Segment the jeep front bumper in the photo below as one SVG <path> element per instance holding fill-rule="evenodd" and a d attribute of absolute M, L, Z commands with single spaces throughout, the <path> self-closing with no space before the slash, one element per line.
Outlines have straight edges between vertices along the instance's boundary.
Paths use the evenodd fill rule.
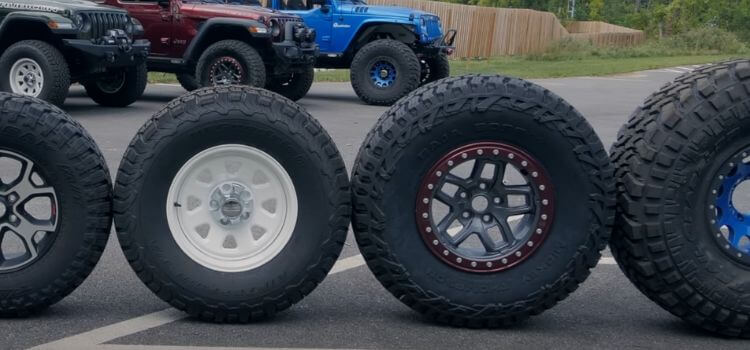
<path fill-rule="evenodd" d="M 447 31 L 445 35 L 441 39 L 430 44 L 426 44 L 423 48 L 424 52 L 430 54 L 445 53 L 450 56 L 455 50 L 454 42 L 455 42 L 457 31 L 458 30 L 452 29 Z"/>
<path fill-rule="evenodd" d="M 282 42 L 273 44 L 273 48 L 277 56 L 285 63 L 289 65 L 313 65 L 319 53 L 319 48 L 316 44 L 310 43 L 306 43 L 300 44 L 293 41 L 284 41 Z"/>
<path fill-rule="evenodd" d="M 129 43 L 107 44 L 101 44 L 95 43 L 90 40 L 80 39 L 64 39 L 64 44 L 68 47 L 76 50 L 81 53 L 84 60 L 89 66 L 110 67 L 125 67 L 139 64 L 145 61 L 149 54 L 150 48 L 150 44 L 148 40 L 137 40 Z"/>

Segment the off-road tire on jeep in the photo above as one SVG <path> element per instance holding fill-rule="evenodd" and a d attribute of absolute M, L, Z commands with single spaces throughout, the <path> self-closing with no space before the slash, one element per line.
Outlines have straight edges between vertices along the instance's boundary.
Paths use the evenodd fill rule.
<path fill-rule="evenodd" d="M 196 76 L 202 87 L 208 87 L 222 84 L 214 84 L 212 81 L 214 75 L 210 72 L 218 66 L 220 60 L 224 59 L 228 60 L 227 65 L 231 66 L 242 71 L 240 78 L 237 82 L 226 83 L 228 84 L 253 86 L 258 87 L 264 87 L 266 83 L 266 71 L 264 63 L 258 51 L 248 44 L 244 42 L 236 40 L 225 40 L 216 43 L 208 47 L 201 56 L 198 62 L 196 70 Z"/>
<path fill-rule="evenodd" d="M 100 105 L 108 107 L 126 107 L 137 101 L 143 94 L 146 88 L 148 80 L 148 71 L 145 63 L 140 65 L 123 69 L 113 74 L 123 74 L 121 85 L 114 87 L 106 87 L 102 86 L 100 81 L 86 81 L 82 83 L 85 88 L 88 96 L 94 101 Z M 110 80 L 120 78 L 115 76 L 102 79 Z"/>
<path fill-rule="evenodd" d="M 423 68 L 421 82 L 422 84 L 426 84 L 442 79 L 446 78 L 450 76 L 450 63 L 446 54 L 445 53 L 441 53 L 436 56 L 423 58 L 424 63 L 423 64 L 427 66 Z"/>
<path fill-rule="evenodd" d="M 75 120 L 45 101 L 0 92 L 0 156 L 5 172 L 10 170 L 9 159 L 17 165 L 16 179 L 4 178 L 8 185 L 0 181 L 0 205 L 4 208 L 0 214 L 0 241 L 13 234 L 7 229 L 27 226 L 24 232 L 13 231 L 17 240 L 22 240 L 21 234 L 34 241 L 32 245 L 37 254 L 33 256 L 28 247 L 13 260 L 0 249 L 5 257 L 0 263 L 0 317 L 25 316 L 39 311 L 59 301 L 69 294 L 83 282 L 97 263 L 107 243 L 112 221 L 112 194 L 110 177 L 103 156 L 89 134 Z M 41 197 L 47 198 L 41 203 L 32 201 Z M 13 226 L 13 215 L 21 220 Z M 42 215 L 38 210 L 46 210 L 48 215 Z M 37 211 L 24 210 L 35 206 Z M 40 220 L 33 223 L 29 218 Z M 41 237 L 39 231 L 46 232 Z"/>
<path fill-rule="evenodd" d="M 576 289 L 587 277 L 600 258 L 600 252 L 607 244 L 614 215 L 613 168 L 600 141 L 587 121 L 564 100 L 541 87 L 519 79 L 497 76 L 464 76 L 445 80 L 422 87 L 400 101 L 382 116 L 366 138 L 355 163 L 352 178 L 354 211 L 353 226 L 360 250 L 377 279 L 399 300 L 430 319 L 455 326 L 496 327 L 515 323 L 550 308 Z M 452 172 L 471 158 L 498 161 L 491 169 L 500 174 L 500 163 L 511 164 L 526 178 L 527 205 L 534 208 L 534 224 L 529 226 L 528 241 L 504 255 L 487 260 L 470 260 L 455 253 L 435 234 L 440 228 L 431 226 L 430 196 L 438 191 L 454 198 L 465 198 L 460 187 L 451 195 L 445 193 L 440 181 L 457 176 Z M 472 171 L 467 181 L 481 189 L 513 189 L 505 180 L 507 175 L 497 176 L 486 188 L 476 181 L 487 169 L 486 164 Z M 505 203 L 505 199 L 497 199 L 493 203 Z"/>
<path fill-rule="evenodd" d="M 351 64 L 350 73 L 351 84 L 356 93 L 364 102 L 374 105 L 391 105 L 415 89 L 420 85 L 421 71 L 421 65 L 415 53 L 404 43 L 389 39 L 381 39 L 369 43 L 360 49 L 356 54 Z M 373 75 L 377 73 L 373 68 L 382 63 L 386 66 L 395 70 L 394 77 L 386 79 L 392 84 L 385 87 L 378 86 Z"/>
<path fill-rule="evenodd" d="M 30 59 L 37 63 L 43 75 L 43 83 L 41 91 L 35 97 L 49 102 L 58 106 L 62 106 L 67 97 L 71 82 L 70 72 L 68 64 L 65 58 L 59 50 L 46 42 L 34 40 L 29 40 L 16 43 L 7 48 L 0 58 L 0 91 L 13 92 L 10 83 L 10 72 L 15 64 L 23 59 Z"/>
<path fill-rule="evenodd" d="M 750 307 L 746 301 L 750 291 L 750 266 L 746 254 L 740 253 L 730 244 L 720 226 L 735 209 L 724 208 L 716 202 L 721 195 L 731 196 L 737 183 L 727 184 L 732 174 L 747 170 L 745 160 L 750 142 L 750 60 L 741 60 L 708 66 L 681 76 L 652 95 L 633 113 L 628 122 L 620 131 L 611 153 L 616 166 L 618 209 L 611 245 L 616 260 L 629 279 L 648 297 L 673 314 L 698 327 L 728 336 L 750 337 Z"/>
<path fill-rule="evenodd" d="M 314 79 L 314 66 L 310 66 L 300 73 L 292 73 L 291 76 L 283 81 L 271 78 L 267 80 L 266 89 L 280 94 L 283 96 L 295 101 L 299 100 L 306 96 L 312 86 Z"/>
<path fill-rule="evenodd" d="M 200 88 L 200 84 L 195 75 L 191 74 L 177 74 L 176 77 L 178 81 L 183 88 L 189 92 L 191 92 Z"/>
<path fill-rule="evenodd" d="M 315 119 L 298 106 L 287 99 L 258 88 L 232 86 L 201 89 L 172 101 L 143 126 L 128 147 L 120 167 L 115 188 L 115 221 L 119 239 L 128 261 L 141 280 L 157 295 L 175 307 L 203 320 L 215 322 L 247 322 L 271 316 L 299 301 L 321 282 L 337 260 L 346 237 L 351 211 L 349 185 L 344 163 L 331 138 Z M 198 213 L 216 204 L 222 209 L 211 213 L 225 215 L 232 207 L 199 196 L 186 200 L 172 192 L 184 189 L 180 178 L 193 179 L 190 174 L 197 174 L 194 181 L 231 181 L 240 184 L 236 188 L 247 185 L 252 196 L 242 194 L 239 198 L 254 198 L 257 204 L 249 225 L 260 225 L 261 207 L 267 211 L 263 193 L 255 187 L 282 183 L 287 177 L 294 187 L 275 204 L 276 212 L 292 230 L 290 238 L 275 254 L 265 256 L 268 260 L 257 265 L 213 265 L 208 257 L 182 243 L 203 241 L 197 239 L 223 239 L 210 235 L 223 229 L 213 219 L 206 221 L 206 237 L 196 235 L 204 225 L 188 226 L 188 230 L 172 230 L 171 218 L 180 223 L 182 210 Z M 244 174 L 242 169 L 260 169 L 242 165 L 241 155 L 251 149 L 258 159 L 266 158 L 286 175 L 262 174 Z M 209 168 L 209 173 L 190 170 L 214 151 L 231 148 L 238 160 L 218 164 L 223 168 Z M 233 235 L 234 248 L 241 249 L 244 236 Z M 291 219 L 293 211 L 284 209 L 290 204 L 297 207 L 296 220 Z M 228 240 L 224 239 L 217 251 L 223 252 Z M 220 219 L 245 218 L 235 211 L 235 216 Z M 253 179 L 249 184 L 237 179 Z M 242 211 L 250 207 L 234 206 Z M 217 190 L 224 188 L 224 184 L 218 184 Z"/>

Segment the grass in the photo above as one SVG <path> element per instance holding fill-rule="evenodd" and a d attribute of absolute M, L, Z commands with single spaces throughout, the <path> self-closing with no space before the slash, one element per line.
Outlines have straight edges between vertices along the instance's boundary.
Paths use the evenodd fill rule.
<path fill-rule="evenodd" d="M 524 78 L 553 78 L 583 76 L 600 76 L 613 75 L 638 71 L 686 65 L 702 64 L 740 57 L 736 54 L 716 54 L 714 55 L 695 55 L 656 57 L 628 57 L 622 58 L 594 57 L 571 60 L 547 61 L 513 57 L 503 57 L 484 60 L 461 60 L 451 61 L 452 75 L 460 75 L 472 73 L 487 74 L 501 74 Z M 316 82 L 349 82 L 349 70 L 325 70 L 316 72 Z M 149 83 L 166 83 L 173 84 L 177 83 L 176 79 L 173 74 L 159 73 L 149 73 Z"/>

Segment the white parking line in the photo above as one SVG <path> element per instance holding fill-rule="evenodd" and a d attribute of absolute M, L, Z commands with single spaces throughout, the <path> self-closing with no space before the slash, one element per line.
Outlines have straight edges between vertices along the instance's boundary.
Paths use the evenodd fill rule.
<path fill-rule="evenodd" d="M 188 317 L 188 315 L 173 308 L 163 310 L 124 321 L 52 342 L 31 348 L 33 350 L 95 350 L 110 349 L 114 350 L 147 349 L 185 349 L 185 346 L 173 347 L 166 347 L 146 345 L 102 345 L 102 344 L 122 337 L 165 325 Z M 365 261 L 360 254 L 337 261 L 329 274 L 340 273 L 364 265 Z M 215 350 L 230 349 L 234 348 L 200 348 L 190 347 L 191 350 L 210 349 Z M 258 348 L 242 348 L 251 350 Z"/>

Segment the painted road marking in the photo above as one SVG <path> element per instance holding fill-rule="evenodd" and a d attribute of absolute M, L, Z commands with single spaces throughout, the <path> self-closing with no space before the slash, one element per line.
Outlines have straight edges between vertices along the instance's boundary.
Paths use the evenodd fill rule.
<path fill-rule="evenodd" d="M 50 350 L 73 349 L 77 350 L 96 349 L 110 349 L 112 345 L 100 345 L 112 340 L 165 325 L 188 317 L 188 315 L 176 309 L 170 308 L 164 310 L 131 319 L 58 340 L 32 348 L 34 350 Z M 364 265 L 365 261 L 361 255 L 357 255 L 343 259 L 338 260 L 331 270 L 330 274 L 334 274 L 339 273 Z M 144 346 L 138 345 L 138 347 L 125 349 L 153 349 L 158 347 L 152 346 Z M 175 349 L 182 349 L 187 348 L 184 346 L 180 346 Z M 220 348 L 210 348 L 215 350 Z"/>

